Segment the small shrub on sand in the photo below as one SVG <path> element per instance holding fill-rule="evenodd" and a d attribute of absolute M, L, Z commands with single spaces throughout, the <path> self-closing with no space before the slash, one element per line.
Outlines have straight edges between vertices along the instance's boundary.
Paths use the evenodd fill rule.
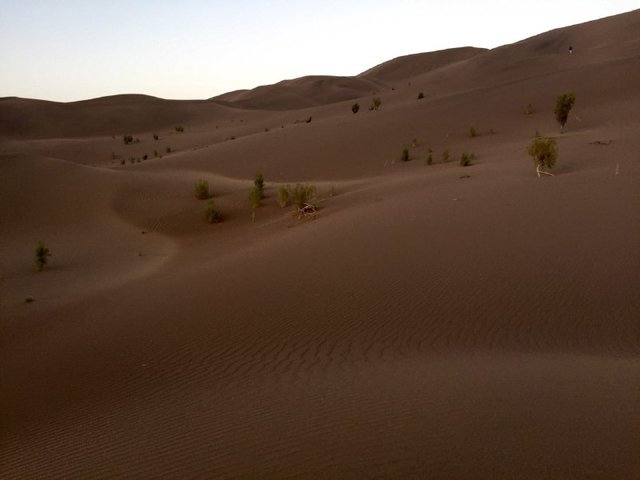
<path fill-rule="evenodd" d="M 475 155 L 472 153 L 470 154 L 465 152 L 461 154 L 460 161 L 460 166 L 465 167 L 472 165 L 472 161 L 475 159 Z"/>
<path fill-rule="evenodd" d="M 214 223 L 218 223 L 222 222 L 223 218 L 220 212 L 215 205 L 214 200 L 208 200 L 205 210 L 205 217 L 207 222 L 212 224 Z"/>
<path fill-rule="evenodd" d="M 282 186 L 278 188 L 278 202 L 280 207 L 283 208 L 287 206 L 289 202 L 289 191 L 288 187 Z"/>
<path fill-rule="evenodd" d="M 371 106 L 369 108 L 370 111 L 379 110 L 380 107 L 382 102 L 380 98 L 381 97 L 373 97 Z"/>
<path fill-rule="evenodd" d="M 469 130 L 469 137 L 471 138 L 475 138 L 477 135 L 477 133 L 474 127 L 470 127 Z"/>
<path fill-rule="evenodd" d="M 134 143 L 134 139 L 132 135 L 123 135 L 123 142 L 126 146 L 127 145 Z"/>
<path fill-rule="evenodd" d="M 351 108 L 353 114 L 359 113 L 358 112 L 360 108 L 360 107 L 359 103 L 354 103 Z"/>
<path fill-rule="evenodd" d="M 312 116 L 310 116 L 304 121 L 307 123 L 311 123 L 312 119 Z"/>
<path fill-rule="evenodd" d="M 411 143 L 411 147 L 414 148 L 416 148 L 418 146 L 418 142 L 416 138 L 413 138 Z"/>
<path fill-rule="evenodd" d="M 533 114 L 535 110 L 534 109 L 533 105 L 530 103 L 528 103 L 524 109 L 524 113 L 525 115 L 529 115 Z"/>
<path fill-rule="evenodd" d="M 264 198 L 264 178 L 262 174 L 257 174 L 254 179 L 254 186 L 259 194 L 259 198 L 260 200 Z"/>
<path fill-rule="evenodd" d="M 153 134 L 153 138 L 155 141 L 159 140 L 159 138 L 158 134 L 153 133 L 155 134 Z"/>
<path fill-rule="evenodd" d="M 419 93 L 417 97 L 418 100 L 420 100 L 424 98 L 424 94 L 423 92 L 419 92 Z"/>
<path fill-rule="evenodd" d="M 183 133 L 184 131 L 184 127 L 180 125 L 179 126 L 175 126 L 175 131 L 179 133 Z"/>
<path fill-rule="evenodd" d="M 170 146 L 167 146 L 165 150 L 166 153 L 168 154 L 172 152 L 172 150 Z"/>
<path fill-rule="evenodd" d="M 536 171 L 539 178 L 542 174 L 552 176 L 552 174 L 546 171 L 553 167 L 558 157 L 558 150 L 556 142 L 553 138 L 544 137 L 540 136 L 536 136 L 527 148 L 527 152 L 533 159 L 536 166 Z"/>
<path fill-rule="evenodd" d="M 409 161 L 409 149 L 407 148 L 403 148 L 401 155 L 401 161 L 405 162 Z"/>
<path fill-rule="evenodd" d="M 39 241 L 35 249 L 35 272 L 41 272 L 44 268 L 48 262 L 48 257 L 52 255 L 49 249 L 43 241 Z"/>
<path fill-rule="evenodd" d="M 556 100 L 556 104 L 554 112 L 556 120 L 557 120 L 561 127 L 561 133 L 568 119 L 569 113 L 573 107 L 575 103 L 576 98 L 574 93 L 565 93 L 558 96 Z"/>
<path fill-rule="evenodd" d="M 210 197 L 208 181 L 204 180 L 205 179 L 201 179 L 196 182 L 194 187 L 195 195 L 197 199 L 206 199 Z"/>
<path fill-rule="evenodd" d="M 428 151 L 427 155 L 426 164 L 430 166 L 433 162 L 433 153 L 431 147 Z"/>
<path fill-rule="evenodd" d="M 293 200 L 294 204 L 300 211 L 305 205 L 310 203 L 313 198 L 315 194 L 315 187 L 311 185 L 304 184 L 296 184 L 293 190 Z"/>
<path fill-rule="evenodd" d="M 124 159 L 123 158 L 120 162 L 121 165 L 125 165 L 126 163 Z"/>
<path fill-rule="evenodd" d="M 449 150 L 444 150 L 442 154 L 442 159 L 443 163 L 447 163 L 449 160 L 450 154 Z"/>

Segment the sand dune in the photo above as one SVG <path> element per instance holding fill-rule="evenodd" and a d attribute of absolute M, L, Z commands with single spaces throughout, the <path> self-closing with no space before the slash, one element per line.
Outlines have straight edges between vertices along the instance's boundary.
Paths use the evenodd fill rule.
<path fill-rule="evenodd" d="M 622 478 L 640 478 L 640 259 L 639 116 L 640 99 L 639 10 L 630 13 L 549 32 L 489 51 L 467 48 L 399 57 L 351 78 L 307 77 L 200 101 L 170 101 L 135 94 L 65 104 L 13 98 L 0 101 L 0 478 L 34 478 Z M 277 188 L 300 181 L 316 185 L 317 219 L 300 220 L 277 204 Z M 538 179 L 525 149 L 536 131 L 556 138 L 561 153 L 552 178 Z M 225 221 L 212 226 L 203 221 L 204 202 L 194 197 L 193 184 L 206 178 Z M 570 89 L 578 98 L 563 135 L 552 116 L 555 96 Z M 266 196 L 252 221 L 248 197 L 255 173 L 265 174 Z M 44 273 L 33 273 L 33 250 L 38 239 L 46 241 L 53 254 Z M 475 153 L 474 165 L 463 168 L 457 163 L 462 151 Z M 374 92 L 383 99 L 379 111 L 367 110 Z M 399 161 L 402 148 L 410 148 L 410 162 Z M 125 146 L 125 133 L 140 141 Z M 522 113 L 528 102 L 535 108 L 531 115 Z"/>

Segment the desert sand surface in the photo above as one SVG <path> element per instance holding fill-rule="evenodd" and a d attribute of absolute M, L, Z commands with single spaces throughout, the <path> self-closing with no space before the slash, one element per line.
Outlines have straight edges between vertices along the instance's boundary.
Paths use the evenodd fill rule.
<path fill-rule="evenodd" d="M 67 103 L 15 98 L 0 98 L 0 476 L 4 479 L 57 478 L 265 478 L 640 479 L 640 10 L 636 11 L 549 32 L 495 49 L 460 48 L 396 58 L 354 77 L 311 76 L 199 101 L 172 101 L 137 94 Z M 317 216 L 300 219 L 277 203 L 277 188 L 298 183 L 315 184 Z M 556 138 L 560 154 L 553 177 L 538 178 L 526 149 L 536 132 Z M 194 182 L 205 178 L 225 221 L 212 225 L 204 221 L 205 200 L 195 199 Z M 555 97 L 571 90 L 578 98 L 562 134 L 553 116 Z M 256 173 L 264 174 L 266 196 L 252 221 L 249 193 Z M 34 248 L 43 239 L 53 254 L 43 272 L 34 273 Z M 459 166 L 463 151 L 476 155 L 471 167 Z M 382 99 L 380 109 L 369 111 L 373 96 Z M 125 146 L 122 135 L 140 140 Z M 405 146 L 411 159 L 399 160 Z"/>

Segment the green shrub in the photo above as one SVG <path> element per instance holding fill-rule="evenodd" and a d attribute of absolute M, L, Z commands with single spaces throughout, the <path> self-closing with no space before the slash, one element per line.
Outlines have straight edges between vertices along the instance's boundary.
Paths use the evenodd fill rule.
<path fill-rule="evenodd" d="M 289 191 L 288 187 L 282 186 L 278 188 L 278 202 L 281 208 L 283 208 L 287 206 L 289 202 Z"/>
<path fill-rule="evenodd" d="M 123 142 L 126 146 L 127 145 L 134 143 L 134 139 L 132 135 L 123 135 Z"/>
<path fill-rule="evenodd" d="M 432 166 L 433 160 L 432 150 L 431 147 L 428 151 L 427 155 L 426 164 L 430 166 L 431 164 Z"/>
<path fill-rule="evenodd" d="M 296 184 L 293 190 L 293 201 L 295 206 L 299 209 L 303 208 L 306 204 L 310 203 L 313 198 L 315 194 L 315 187 L 311 185 L 304 184 Z"/>
<path fill-rule="evenodd" d="M 175 131 L 179 133 L 183 133 L 184 131 L 184 127 L 182 126 L 175 126 Z"/>
<path fill-rule="evenodd" d="M 528 103 L 524 109 L 524 113 L 525 115 L 529 115 L 533 114 L 535 110 L 534 109 L 533 105 L 530 103 Z"/>
<path fill-rule="evenodd" d="M 539 178 L 541 174 L 552 175 L 546 171 L 550 169 L 555 165 L 558 156 L 558 150 L 556 142 L 553 138 L 544 137 L 536 135 L 527 149 L 528 154 L 533 158 L 536 167 L 536 171 Z"/>
<path fill-rule="evenodd" d="M 424 98 L 424 94 L 423 92 L 419 92 L 417 99 L 419 100 Z"/>
<path fill-rule="evenodd" d="M 475 158 L 474 154 L 470 154 L 465 152 L 461 154 L 460 161 L 460 166 L 464 167 L 469 166 L 471 165 L 474 158 Z"/>
<path fill-rule="evenodd" d="M 208 200 L 205 210 L 205 218 L 208 223 L 218 223 L 222 222 L 223 218 L 221 214 L 218 209 L 217 209 L 213 200 Z"/>
<path fill-rule="evenodd" d="M 264 198 L 264 178 L 262 174 L 257 174 L 254 179 L 254 186 L 259 194 L 259 196 L 260 200 Z"/>
<path fill-rule="evenodd" d="M 354 103 L 351 108 L 354 115 L 355 114 L 359 112 L 360 107 L 359 103 Z"/>
<path fill-rule="evenodd" d="M 449 150 L 444 150 L 442 154 L 442 159 L 444 163 L 447 163 L 449 160 L 450 154 Z"/>
<path fill-rule="evenodd" d="M 568 119 L 569 113 L 573 107 L 576 99 L 575 94 L 570 92 L 558 96 L 556 100 L 556 105 L 554 111 L 555 117 L 561 127 L 562 132 Z"/>
<path fill-rule="evenodd" d="M 48 257 L 52 255 L 49 249 L 43 241 L 39 241 L 35 249 L 35 272 L 41 272 L 44 268 L 48 262 Z"/>
<path fill-rule="evenodd" d="M 205 179 L 201 179 L 196 182 L 194 187 L 195 195 L 197 199 L 206 199 L 210 197 L 208 181 L 204 180 Z"/>
<path fill-rule="evenodd" d="M 477 133 L 474 127 L 470 127 L 469 130 L 469 137 L 471 138 L 475 138 L 477 135 Z"/>
<path fill-rule="evenodd" d="M 380 97 L 373 97 L 371 107 L 370 105 L 369 110 L 378 110 L 380 107 L 382 102 L 381 101 Z"/>
<path fill-rule="evenodd" d="M 409 149 L 407 148 L 403 148 L 400 159 L 405 162 L 409 161 Z"/>

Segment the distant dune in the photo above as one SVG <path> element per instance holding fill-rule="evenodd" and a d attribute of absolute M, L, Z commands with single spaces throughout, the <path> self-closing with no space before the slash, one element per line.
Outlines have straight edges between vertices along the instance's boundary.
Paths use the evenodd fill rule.
<path fill-rule="evenodd" d="M 70 103 L 14 98 L 0 100 L 0 479 L 51 478 L 320 478 L 583 479 L 640 478 L 640 187 L 640 34 L 640 10 L 621 15 L 559 29 L 491 50 L 468 47 L 398 57 L 352 77 L 310 76 L 196 101 L 167 100 L 141 95 L 121 95 Z M 553 176 L 539 179 L 526 148 L 536 134 L 555 138 L 560 152 Z M 292 205 L 278 206 L 279 191 L 300 183 L 314 185 L 316 213 L 299 219 Z M 194 183 L 205 179 L 224 221 L 211 225 L 204 220 L 207 201 L 195 198 Z M 563 134 L 552 113 L 557 95 L 573 91 L 577 99 Z M 34 248 L 41 239 L 53 253 L 43 273 L 34 273 Z M 256 174 L 264 175 L 265 195 L 253 215 L 249 196 Z M 460 166 L 461 154 L 474 154 L 471 166 Z"/>

